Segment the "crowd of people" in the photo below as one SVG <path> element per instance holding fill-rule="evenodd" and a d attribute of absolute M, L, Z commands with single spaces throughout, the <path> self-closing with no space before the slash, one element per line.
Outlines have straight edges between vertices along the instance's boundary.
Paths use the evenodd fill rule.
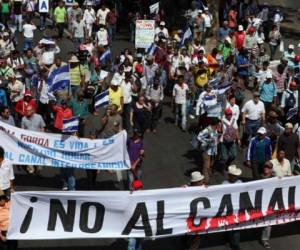
<path fill-rule="evenodd" d="M 186 21 L 178 28 L 166 22 L 164 8 L 160 9 L 155 13 L 132 11 L 125 17 L 130 41 L 135 42 L 135 21 L 139 19 L 154 19 L 156 24 L 154 41 L 149 49 L 136 48 L 134 52 L 125 47 L 120 54 L 114 54 L 113 42 L 117 39 L 117 31 L 120 27 L 120 6 L 98 1 L 86 1 L 82 4 L 75 2 L 69 6 L 62 1 L 51 3 L 51 8 L 45 12 L 37 9 L 37 2 L 33 0 L 2 0 L 0 4 L 1 31 L 0 36 L 0 121 L 28 130 L 46 132 L 63 133 L 63 120 L 75 117 L 80 117 L 79 128 L 75 136 L 93 139 L 106 139 L 125 129 L 130 134 L 127 144 L 131 165 L 128 174 L 128 188 L 132 190 L 142 189 L 142 167 L 145 154 L 144 135 L 160 133 L 159 129 L 166 98 L 172 102 L 170 108 L 174 115 L 175 125 L 184 132 L 190 132 L 190 124 L 197 124 L 192 144 L 202 157 L 198 171 L 191 173 L 191 186 L 208 186 L 215 171 L 229 174 L 224 184 L 241 182 L 241 161 L 237 159 L 238 152 L 245 152 L 244 165 L 251 168 L 253 180 L 300 174 L 299 114 L 300 58 L 300 45 L 289 44 L 285 50 L 284 36 L 281 32 L 281 23 L 284 19 L 280 9 L 274 9 L 266 4 L 258 5 L 257 1 L 241 1 L 227 0 L 217 16 L 204 1 L 192 1 L 190 9 L 185 12 Z M 7 215 L 10 193 L 14 191 L 14 179 L 13 166 L 5 158 L 4 148 L 0 148 L 0 220 Z M 70 72 L 70 84 L 53 90 L 49 85 L 49 77 L 52 72 L 68 64 Z M 77 184 L 73 168 L 61 168 L 62 190 L 75 190 Z M 95 107 L 95 96 L 108 90 L 110 100 L 108 107 Z M 68 52 L 68 59 L 64 60 L 60 46 L 62 39 L 72 39 L 75 48 Z M 99 170 L 86 170 L 90 190 L 94 190 Z M 236 250 L 240 249 L 239 231 L 233 231 L 229 238 L 231 247 Z M 270 227 L 263 229 L 261 241 L 265 248 L 270 248 L 269 240 L 271 231 Z M 198 236 L 192 236 L 187 242 L 187 249 L 198 249 L 200 241 Z M 33 166 L 25 166 L 24 170 L 31 174 L 38 174 L 43 169 Z M 0 238 L 4 243 L 7 223 L 0 222 Z M 141 242 L 131 239 L 128 249 L 141 249 Z M 38 29 L 45 35 L 39 42 L 34 39 Z M 54 37 L 49 31 L 55 31 Z M 15 243 L 9 245 L 15 247 Z"/>

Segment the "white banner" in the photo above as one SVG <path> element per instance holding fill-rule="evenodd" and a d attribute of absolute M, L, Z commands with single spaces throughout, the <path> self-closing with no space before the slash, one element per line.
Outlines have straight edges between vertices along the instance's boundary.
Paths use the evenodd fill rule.
<path fill-rule="evenodd" d="M 39 13 L 48 13 L 49 11 L 49 0 L 39 0 L 38 3 L 38 9 Z"/>
<path fill-rule="evenodd" d="M 145 49 L 150 47 L 154 41 L 155 33 L 155 21 L 153 20 L 136 20 L 136 24 L 135 43 L 135 47 L 138 48 L 145 48 Z"/>
<path fill-rule="evenodd" d="M 0 122 L 0 146 L 5 149 L 5 157 L 16 165 L 32 165 L 41 166 L 64 167 L 80 168 L 85 169 L 102 169 L 121 170 L 130 168 L 130 162 L 126 146 L 127 134 L 125 130 L 124 130 L 108 139 L 98 139 L 94 140 L 73 136 L 40 132 L 25 130 Z"/>
<path fill-rule="evenodd" d="M 286 178 L 275 178 L 245 183 L 220 185 L 207 187 L 197 187 L 138 191 L 131 193 L 124 191 L 108 191 L 40 192 L 21 192 L 13 194 L 8 235 L 9 239 L 22 239 L 26 240 L 37 239 L 97 238 L 160 237 L 190 233 L 208 233 L 260 227 L 291 222 L 299 220 L 300 204 L 300 177 L 288 177 Z"/>

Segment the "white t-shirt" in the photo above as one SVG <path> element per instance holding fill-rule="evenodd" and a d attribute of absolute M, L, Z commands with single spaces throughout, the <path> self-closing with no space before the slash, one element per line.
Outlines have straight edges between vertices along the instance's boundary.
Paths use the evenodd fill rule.
<path fill-rule="evenodd" d="M 203 20 L 204 18 L 205 28 L 209 28 L 213 25 L 211 23 L 212 21 L 212 15 L 210 14 L 204 14 L 206 13 L 202 14 Z"/>
<path fill-rule="evenodd" d="M 236 121 L 238 120 L 240 115 L 240 111 L 239 106 L 235 104 L 232 106 L 231 105 L 228 101 L 226 104 L 226 108 L 230 108 L 232 111 L 232 115 L 233 113 L 232 117 L 236 119 Z"/>
<path fill-rule="evenodd" d="M 15 179 L 14 175 L 13 166 L 9 160 L 4 159 L 2 163 L 0 165 L 0 188 L 1 190 L 5 190 L 9 188 L 10 188 L 10 181 Z"/>
<path fill-rule="evenodd" d="M 261 119 L 261 116 L 264 112 L 265 114 L 265 108 L 263 102 L 259 100 L 257 104 L 255 104 L 253 100 L 248 100 L 244 105 L 242 109 L 242 112 L 245 113 L 247 118 L 251 120 L 256 120 Z"/>
<path fill-rule="evenodd" d="M 187 94 L 189 90 L 189 88 L 187 84 L 185 83 L 183 83 L 182 87 L 177 84 L 174 85 L 173 90 L 173 96 L 175 99 L 175 103 L 178 104 L 185 104 L 187 100 Z"/>
<path fill-rule="evenodd" d="M 34 35 L 33 31 L 36 30 L 36 26 L 31 24 L 24 24 L 23 27 L 24 33 L 23 31 L 24 37 L 29 38 L 33 38 L 34 36 Z"/>
<path fill-rule="evenodd" d="M 98 45 L 100 46 L 104 46 L 108 45 L 108 34 L 107 30 L 103 28 L 104 29 L 100 29 L 97 33 L 96 35 L 97 37 Z"/>
<path fill-rule="evenodd" d="M 123 80 L 121 84 L 121 87 L 123 92 L 124 104 L 128 104 L 131 103 L 132 99 L 132 87 L 131 82 L 127 83 L 126 84 L 124 80 Z"/>
<path fill-rule="evenodd" d="M 101 24 L 105 25 L 106 23 L 106 19 L 107 15 L 110 11 L 107 7 L 105 10 L 99 9 L 97 12 L 97 17 L 99 20 L 99 24 Z"/>
<path fill-rule="evenodd" d="M 84 30 L 85 24 L 83 20 L 82 20 L 78 23 L 77 21 L 73 21 L 72 25 L 74 30 L 74 37 L 77 38 L 84 38 Z"/>
<path fill-rule="evenodd" d="M 273 165 L 273 174 L 277 177 L 291 176 L 292 174 L 290 162 L 289 160 L 284 158 L 283 160 L 283 164 L 281 165 L 277 158 L 272 160 L 271 161 Z"/>

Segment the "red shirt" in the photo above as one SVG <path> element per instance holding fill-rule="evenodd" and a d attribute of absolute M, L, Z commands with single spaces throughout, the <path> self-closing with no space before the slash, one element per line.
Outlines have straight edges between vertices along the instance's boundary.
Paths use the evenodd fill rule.
<path fill-rule="evenodd" d="M 245 32 L 235 32 L 234 34 L 236 42 L 236 47 L 239 51 L 243 46 L 243 45 L 246 34 Z"/>
<path fill-rule="evenodd" d="M 36 109 L 36 103 L 35 99 L 31 99 L 29 102 L 25 102 L 24 99 L 22 99 L 18 101 L 15 108 L 16 112 L 23 116 L 26 115 L 26 110 L 28 106 L 32 106 L 34 109 L 35 111 Z"/>
<path fill-rule="evenodd" d="M 55 122 L 54 123 L 54 127 L 60 130 L 64 129 L 63 128 L 63 119 L 68 119 L 73 117 L 72 110 L 69 108 L 64 109 L 60 106 L 55 105 L 53 108 L 54 112 L 56 112 Z"/>

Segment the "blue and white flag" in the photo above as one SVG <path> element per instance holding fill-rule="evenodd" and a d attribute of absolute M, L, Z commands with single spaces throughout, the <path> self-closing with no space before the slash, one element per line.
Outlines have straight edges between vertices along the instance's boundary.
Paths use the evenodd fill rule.
<path fill-rule="evenodd" d="M 296 114 L 297 116 L 298 111 L 298 107 L 293 108 L 289 109 L 289 110 L 286 115 L 286 119 L 288 120 L 292 119 Z"/>
<path fill-rule="evenodd" d="M 96 96 L 95 97 L 95 108 L 104 107 L 108 105 L 109 103 L 109 91 L 107 90 L 101 93 Z"/>
<path fill-rule="evenodd" d="M 214 95 L 206 95 L 205 97 L 204 95 L 203 102 L 204 108 L 207 109 L 209 107 L 213 106 L 217 104 L 217 97 Z"/>
<path fill-rule="evenodd" d="M 49 88 L 49 92 L 54 92 L 60 89 L 62 89 L 69 86 L 70 84 L 70 72 L 69 65 L 65 65 L 67 66 L 63 66 L 56 69 L 51 72 L 48 77 L 47 82 Z"/>
<path fill-rule="evenodd" d="M 182 38 L 180 43 L 180 47 L 183 47 L 186 40 L 191 40 L 192 38 L 192 33 L 190 28 L 188 27 L 185 31 Z"/>
<path fill-rule="evenodd" d="M 109 47 L 100 57 L 99 59 L 100 63 L 102 63 L 106 60 L 110 60 L 111 58 L 111 51 Z"/>
<path fill-rule="evenodd" d="M 63 128 L 62 132 L 77 132 L 79 128 L 79 117 L 73 117 L 69 119 L 63 119 Z"/>
<path fill-rule="evenodd" d="M 227 84 L 218 86 L 217 89 L 217 94 L 219 95 L 223 94 L 228 90 L 231 88 L 231 84 L 229 83 Z"/>
<path fill-rule="evenodd" d="M 158 2 L 154 4 L 153 4 L 149 7 L 150 13 L 151 14 L 157 14 L 159 11 L 159 2 Z"/>
<path fill-rule="evenodd" d="M 155 54 L 157 47 L 155 43 L 152 43 L 150 47 L 148 49 L 147 47 L 146 54 L 153 55 Z"/>

